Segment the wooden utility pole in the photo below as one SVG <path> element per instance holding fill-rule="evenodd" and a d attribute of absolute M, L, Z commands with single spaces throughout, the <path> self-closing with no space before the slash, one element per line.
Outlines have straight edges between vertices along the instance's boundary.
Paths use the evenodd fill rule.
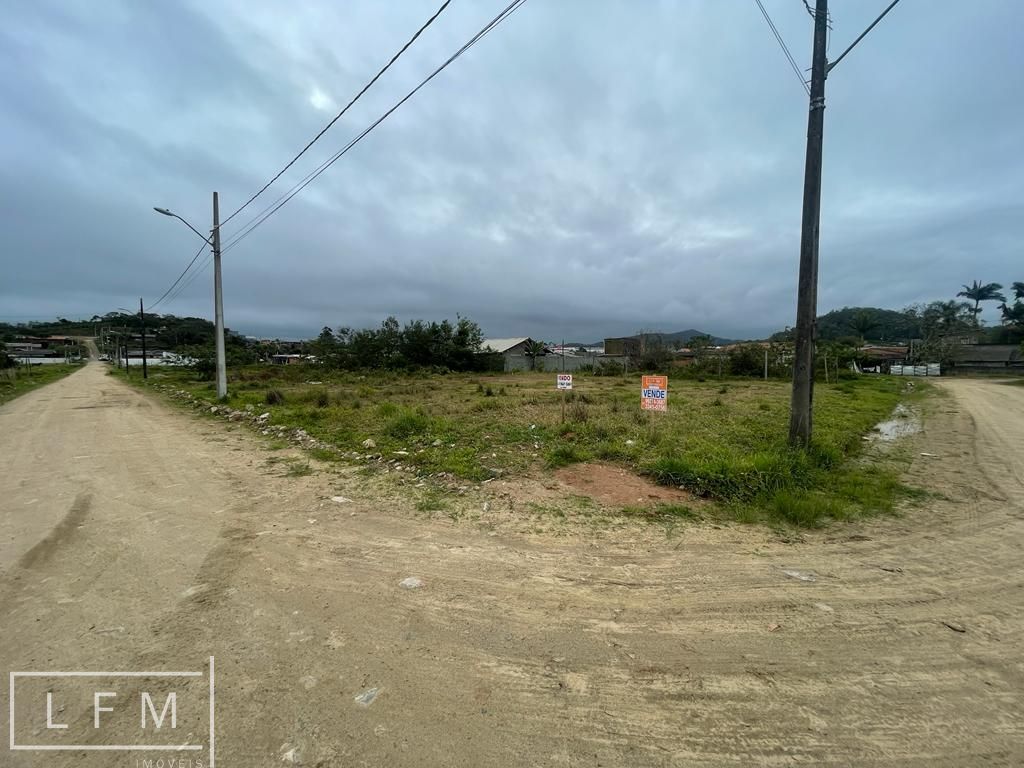
<path fill-rule="evenodd" d="M 142 364 L 143 378 L 148 379 L 146 347 L 146 334 L 143 305 L 143 300 L 140 296 L 140 320 L 142 325 L 141 334 L 142 358 Z"/>
<path fill-rule="evenodd" d="M 814 16 L 814 35 L 805 167 L 797 313 L 795 332 L 795 352 L 789 437 L 790 445 L 805 446 L 811 441 L 814 373 L 814 352 L 817 286 L 825 89 L 827 71 L 826 50 L 828 27 L 828 0 L 816 0 Z"/>
<path fill-rule="evenodd" d="M 795 333 L 795 351 L 789 441 L 793 446 L 807 446 L 811 441 L 814 373 L 814 351 L 818 273 L 818 259 L 825 90 L 825 81 L 831 71 L 900 1 L 893 0 L 871 24 L 831 63 L 827 63 L 828 0 L 816 0 L 814 13 L 814 32 L 805 171 L 797 314 Z"/>

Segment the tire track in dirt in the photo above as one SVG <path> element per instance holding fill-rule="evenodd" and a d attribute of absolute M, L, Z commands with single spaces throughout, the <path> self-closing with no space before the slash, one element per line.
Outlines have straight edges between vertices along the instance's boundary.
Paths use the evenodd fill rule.
<path fill-rule="evenodd" d="M 59 547 L 78 531 L 90 509 L 92 501 L 92 493 L 84 492 L 78 494 L 67 513 L 61 520 L 46 536 L 19 558 L 16 564 L 18 568 L 29 569 L 49 559 Z"/>

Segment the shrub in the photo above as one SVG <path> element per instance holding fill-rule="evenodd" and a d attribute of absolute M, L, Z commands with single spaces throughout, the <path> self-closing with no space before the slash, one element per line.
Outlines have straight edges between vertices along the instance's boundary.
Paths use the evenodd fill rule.
<path fill-rule="evenodd" d="M 400 409 L 398 413 L 389 420 L 386 426 L 386 432 L 393 437 L 401 439 L 424 433 L 429 429 L 429 418 L 423 411 L 419 410 L 414 411 L 406 409 Z"/>
<path fill-rule="evenodd" d="M 193 367 L 196 372 L 199 379 L 204 381 L 208 381 L 214 378 L 216 371 L 216 363 L 213 357 L 204 357 L 196 360 Z"/>
<path fill-rule="evenodd" d="M 624 374 L 624 366 L 620 363 L 614 360 L 599 360 L 593 371 L 595 376 L 620 376 Z"/>
<path fill-rule="evenodd" d="M 573 444 L 558 444 L 548 452 L 546 458 L 549 467 L 554 468 L 563 467 L 573 463 L 585 461 L 590 458 L 589 454 L 583 449 Z"/>
<path fill-rule="evenodd" d="M 575 401 L 570 403 L 567 409 L 567 417 L 569 421 L 577 423 L 585 423 L 588 418 L 588 410 L 585 404 L 579 401 Z"/>
<path fill-rule="evenodd" d="M 269 389 L 265 395 L 265 401 L 267 405 L 279 405 L 285 402 L 284 394 L 279 389 Z"/>
<path fill-rule="evenodd" d="M 321 408 L 329 407 L 330 403 L 330 399 L 327 391 L 321 391 L 317 394 L 315 402 L 317 406 Z"/>
<path fill-rule="evenodd" d="M 749 376 L 756 377 L 763 376 L 764 368 L 764 348 L 755 344 L 746 344 L 736 346 L 728 352 L 729 373 L 736 376 Z"/>

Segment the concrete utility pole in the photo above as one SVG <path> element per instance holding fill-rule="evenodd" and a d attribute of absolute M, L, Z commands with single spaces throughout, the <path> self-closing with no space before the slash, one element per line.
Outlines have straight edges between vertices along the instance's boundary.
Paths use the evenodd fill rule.
<path fill-rule="evenodd" d="M 828 10 L 828 0 L 817 0 L 814 15 L 814 35 L 805 167 L 797 313 L 795 332 L 795 351 L 789 441 L 793 446 L 807 446 L 811 440 L 814 373 L 814 352 L 817 286 L 825 93 Z"/>
<path fill-rule="evenodd" d="M 225 346 L 223 312 L 221 272 L 221 254 L 218 192 L 213 191 L 213 229 L 210 237 L 205 236 L 184 218 L 166 208 L 154 207 L 155 211 L 163 215 L 176 218 L 183 223 L 208 244 L 212 246 L 214 259 L 215 326 L 216 370 L 216 388 L 218 400 L 227 396 Z"/>
<path fill-rule="evenodd" d="M 226 372 L 226 361 L 222 294 L 220 230 L 218 193 L 213 191 L 213 222 L 212 243 L 214 259 L 215 324 L 216 366 L 216 389 L 218 400 L 227 396 Z"/>
<path fill-rule="evenodd" d="M 143 305 L 143 300 L 140 296 L 140 319 L 142 328 L 141 332 L 142 362 L 143 378 L 148 379 L 146 347 L 146 334 Z"/>

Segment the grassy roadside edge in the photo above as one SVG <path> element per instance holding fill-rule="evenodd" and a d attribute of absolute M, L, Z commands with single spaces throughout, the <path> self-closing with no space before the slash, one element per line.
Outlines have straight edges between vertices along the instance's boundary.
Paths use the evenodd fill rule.
<path fill-rule="evenodd" d="M 35 366 L 30 370 L 21 367 L 0 371 L 0 406 L 10 402 L 23 395 L 57 381 L 85 367 L 79 364 L 56 364 Z"/>

